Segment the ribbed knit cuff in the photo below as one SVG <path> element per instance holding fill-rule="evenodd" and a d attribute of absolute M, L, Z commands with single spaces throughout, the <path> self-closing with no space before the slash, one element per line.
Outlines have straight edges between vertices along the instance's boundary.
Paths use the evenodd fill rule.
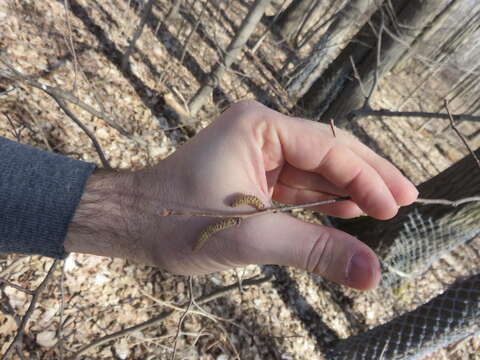
<path fill-rule="evenodd" d="M 62 258 L 66 255 L 63 244 L 69 224 L 80 201 L 86 181 L 95 168 L 94 164 L 79 161 L 14 142 L 0 137 L 0 253 L 12 253 L 35 254 L 58 258 Z"/>

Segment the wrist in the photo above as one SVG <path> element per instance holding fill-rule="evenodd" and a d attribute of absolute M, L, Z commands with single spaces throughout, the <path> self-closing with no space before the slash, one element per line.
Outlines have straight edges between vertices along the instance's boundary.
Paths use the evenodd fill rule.
<path fill-rule="evenodd" d="M 138 241 L 135 223 L 135 210 L 139 199 L 135 192 L 137 179 L 134 172 L 121 172 L 99 169 L 94 172 L 87 181 L 81 200 L 70 223 L 64 244 L 65 252 L 75 252 L 114 257 L 130 257 L 138 253 Z"/>

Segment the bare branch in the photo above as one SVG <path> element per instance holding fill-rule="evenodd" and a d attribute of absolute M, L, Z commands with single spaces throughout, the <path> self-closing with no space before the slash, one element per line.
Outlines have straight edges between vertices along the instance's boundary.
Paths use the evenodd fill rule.
<path fill-rule="evenodd" d="M 344 201 L 351 200 L 351 197 L 341 197 L 337 198 L 315 202 L 277 207 L 271 207 L 263 209 L 245 212 L 231 212 L 227 213 L 213 212 L 192 212 L 169 209 L 162 209 L 159 213 L 160 216 L 193 216 L 219 218 L 238 218 L 242 219 L 269 214 L 272 214 L 286 212 L 294 210 L 304 209 L 326 205 Z M 433 204 L 445 205 L 454 207 L 471 202 L 480 202 L 480 196 L 470 197 L 453 201 L 444 199 L 428 199 L 418 198 L 415 203 L 428 205 Z"/>
<path fill-rule="evenodd" d="M 181 55 L 179 62 L 183 65 L 184 59 L 187 52 L 187 48 L 190 41 L 193 36 L 197 30 L 200 24 L 205 10 L 206 10 L 207 6 L 208 5 L 203 5 L 201 10 L 193 27 L 184 42 Z"/>
<path fill-rule="evenodd" d="M 74 104 L 96 117 L 105 121 L 110 126 L 116 130 L 122 135 L 128 137 L 132 137 L 129 133 L 119 125 L 112 119 L 105 114 L 96 110 L 96 109 L 80 100 L 72 94 L 62 89 L 44 84 L 32 79 L 16 70 L 4 56 L 0 55 L 0 60 L 13 74 L 2 72 L 3 75 L 11 79 L 23 82 L 33 87 L 41 90 L 52 96 L 57 96 L 57 97 Z"/>
<path fill-rule="evenodd" d="M 161 322 L 173 315 L 176 310 L 170 310 L 172 311 L 165 312 L 155 317 L 136 325 L 113 333 L 102 337 L 83 347 L 75 353 L 72 359 L 77 359 L 84 353 L 108 342 L 128 335 L 134 332 L 143 330 Z M 218 288 L 211 293 L 197 298 L 195 302 L 199 304 L 204 304 L 226 295 L 238 289 L 237 283 L 230 285 Z M 243 281 L 243 286 L 253 286 L 262 284 L 271 280 L 272 276 L 261 277 L 263 278 L 254 277 Z M 180 306 L 184 309 L 188 307 L 188 302 Z"/>
<path fill-rule="evenodd" d="M 18 88 L 14 85 L 13 84 L 11 88 L 0 91 L 0 97 L 5 96 L 12 92 L 16 90 Z"/>
<path fill-rule="evenodd" d="M 60 280 L 60 300 L 59 319 L 59 323 L 57 329 L 56 335 L 58 340 L 57 345 L 59 352 L 59 360 L 63 360 L 64 356 L 64 343 L 63 334 L 64 320 L 65 298 L 65 289 L 64 285 L 65 279 L 65 271 L 66 263 L 64 258 L 62 266 Z"/>
<path fill-rule="evenodd" d="M 165 18 L 165 22 L 166 22 L 175 17 L 176 15 L 177 17 L 178 12 L 183 0 L 175 0 L 172 5 L 166 17 Z"/>
<path fill-rule="evenodd" d="M 7 286 L 11 287 L 17 290 L 25 293 L 29 295 L 34 295 L 34 292 L 30 290 L 20 286 L 5 279 L 0 278 L 0 285 L 3 284 Z"/>
<path fill-rule="evenodd" d="M 20 316 L 16 313 L 12 305 L 11 304 L 10 300 L 6 293 L 4 289 L 0 287 L 1 295 L 0 310 L 0 312 L 6 315 L 10 315 L 16 323 L 17 327 L 20 326 L 21 320 Z"/>
<path fill-rule="evenodd" d="M 444 105 L 447 111 L 452 129 L 453 129 L 475 160 L 477 164 L 479 169 L 480 169 L 480 160 L 476 154 L 470 146 L 467 141 L 463 135 L 458 129 L 455 124 L 455 122 L 449 108 L 447 99 L 444 100 Z"/>
<path fill-rule="evenodd" d="M 22 352 L 20 348 L 16 347 L 16 349 L 15 349 L 18 356 L 19 356 L 20 360 L 26 360 L 26 359 Z"/>
<path fill-rule="evenodd" d="M 21 140 L 21 134 L 25 127 L 19 128 L 21 129 L 17 131 L 16 127 L 9 115 L 7 113 L 3 113 L 3 114 L 7 119 L 8 123 L 9 121 L 10 126 L 12 129 L 12 133 L 13 135 L 19 143 Z"/>
<path fill-rule="evenodd" d="M 424 205 L 434 205 L 436 204 L 441 205 L 445 205 L 455 207 L 457 207 L 464 204 L 472 202 L 480 202 L 480 196 L 476 196 L 474 197 L 469 197 L 461 199 L 454 201 L 452 201 L 444 199 L 427 199 L 419 198 L 414 202 L 416 203 Z"/>
<path fill-rule="evenodd" d="M 243 48 L 263 16 L 268 5 L 270 4 L 271 0 L 256 0 L 253 5 L 252 5 L 248 14 L 243 21 L 237 33 L 228 46 L 225 52 L 225 55 L 221 62 L 217 62 L 201 87 L 191 99 L 189 103 L 189 106 L 192 116 L 195 116 L 210 96 L 220 80 L 231 67 L 241 53 Z"/>
<path fill-rule="evenodd" d="M 90 139 L 104 167 L 108 169 L 112 169 L 112 168 L 103 151 L 99 143 L 94 135 L 76 116 L 68 107 L 64 101 L 60 98 L 55 95 L 51 94 L 49 95 L 56 101 L 59 106 L 70 119 L 79 126 Z"/>
<path fill-rule="evenodd" d="M 226 218 L 239 218 L 243 219 L 267 214 L 272 214 L 294 210 L 309 208 L 324 205 L 336 203 L 342 201 L 350 200 L 350 197 L 341 197 L 338 198 L 308 203 L 303 204 L 279 207 L 271 207 L 263 209 L 256 211 L 242 212 L 238 213 L 230 212 L 232 213 L 221 213 L 199 212 L 189 212 L 181 211 L 170 209 L 164 209 L 160 211 L 159 216 L 168 216 L 172 215 L 179 216 L 196 216 L 203 217 Z"/>
<path fill-rule="evenodd" d="M 377 89 L 379 77 L 379 71 L 381 60 L 382 42 L 385 25 L 384 11 L 381 11 L 381 22 L 377 37 L 376 67 L 375 68 L 373 82 L 369 93 L 364 102 L 363 107 L 367 109 L 372 107 L 370 105 L 371 98 Z"/>
<path fill-rule="evenodd" d="M 73 40 L 73 34 L 69 16 L 69 12 L 70 8 L 68 0 L 64 0 L 65 19 L 66 21 L 68 32 L 68 39 L 65 34 L 63 35 L 67 46 L 72 55 L 74 67 L 74 80 L 72 88 L 72 91 L 75 92 L 77 82 L 78 72 L 78 60 Z"/>
<path fill-rule="evenodd" d="M 194 302 L 193 291 L 193 278 L 192 276 L 188 276 L 188 281 L 189 285 L 188 289 L 189 295 L 189 301 L 187 306 L 178 323 L 177 328 L 176 334 L 174 339 L 173 352 L 172 350 L 171 360 L 175 360 L 176 352 L 177 348 L 178 338 L 180 334 L 182 325 L 192 306 Z"/>
<path fill-rule="evenodd" d="M 7 360 L 15 349 L 17 354 L 21 353 L 21 347 L 26 326 L 35 308 L 41 294 L 51 279 L 55 270 L 59 260 L 54 260 L 47 274 L 38 287 L 34 291 L 33 297 L 17 331 L 16 335 L 14 339 L 3 355 L 1 360 Z"/>
<path fill-rule="evenodd" d="M 149 0 L 144 6 L 142 10 L 141 20 L 133 35 L 128 47 L 124 53 L 122 60 L 122 68 L 126 70 L 129 60 L 129 58 L 135 47 L 136 42 L 141 35 L 149 17 L 151 13 L 155 0 Z"/>
<path fill-rule="evenodd" d="M 15 269 L 15 267 L 16 267 L 21 264 L 21 262 L 27 258 L 25 255 L 24 257 L 20 257 L 12 261 L 6 268 L 1 271 L 0 272 L 0 277 L 4 277 L 6 275 L 11 271 Z"/>
<path fill-rule="evenodd" d="M 68 107 L 64 100 L 68 100 L 72 99 L 80 101 L 72 95 L 60 90 L 27 78 L 16 70 L 0 55 L 0 61 L 10 69 L 14 73 L 17 80 L 21 80 L 30 85 L 42 90 L 55 100 L 55 101 L 68 117 L 80 127 L 91 140 L 95 149 L 98 154 L 103 165 L 106 169 L 112 169 L 99 143 L 94 135 L 76 116 Z M 73 101 L 71 102 L 83 108 L 83 107 Z"/>
<path fill-rule="evenodd" d="M 349 57 L 353 72 L 354 78 L 358 81 L 362 94 L 365 98 L 366 99 L 368 98 L 368 94 L 366 92 L 364 84 L 359 74 L 359 72 L 354 60 L 352 56 Z"/>
<path fill-rule="evenodd" d="M 377 110 L 360 108 L 356 110 L 351 111 L 347 116 L 349 118 L 362 117 L 373 116 L 396 117 L 413 117 L 428 118 L 449 119 L 449 115 L 441 113 L 415 111 L 411 112 L 405 111 L 391 111 L 387 109 L 383 109 Z M 467 114 L 456 114 L 452 116 L 454 120 L 462 120 L 480 122 L 480 116 L 478 116 Z"/>

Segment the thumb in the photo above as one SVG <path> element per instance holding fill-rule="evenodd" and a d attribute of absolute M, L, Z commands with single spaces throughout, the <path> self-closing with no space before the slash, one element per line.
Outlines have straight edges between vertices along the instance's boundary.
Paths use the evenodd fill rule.
<path fill-rule="evenodd" d="M 376 255 L 369 247 L 351 235 L 332 228 L 304 222 L 284 214 L 276 214 L 256 217 L 250 219 L 239 228 L 243 228 L 240 243 L 245 263 L 268 264 L 277 264 L 297 267 L 322 276 L 332 281 L 351 287 L 363 290 L 371 289 L 378 285 L 380 278 L 380 266 Z"/>

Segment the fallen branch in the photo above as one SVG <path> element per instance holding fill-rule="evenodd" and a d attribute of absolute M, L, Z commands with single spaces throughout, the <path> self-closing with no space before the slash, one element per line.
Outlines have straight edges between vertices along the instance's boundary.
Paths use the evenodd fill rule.
<path fill-rule="evenodd" d="M 159 323 L 172 316 L 175 312 L 175 310 L 170 310 L 172 311 L 165 312 L 153 318 L 141 323 L 102 337 L 83 347 L 73 355 L 72 359 L 78 359 L 83 354 L 88 351 L 104 344 L 108 342 L 128 335 L 134 332 L 143 330 Z M 196 298 L 195 302 L 199 304 L 205 304 L 226 295 L 234 290 L 238 289 L 237 283 L 216 289 L 212 293 Z M 243 281 L 243 286 L 253 286 L 262 284 L 271 280 L 272 276 L 268 276 L 260 278 L 255 277 Z M 181 306 L 184 310 L 187 308 L 189 302 L 187 302 Z"/>
<path fill-rule="evenodd" d="M 28 322 L 33 312 L 41 294 L 46 287 L 48 283 L 51 279 L 55 270 L 59 260 L 54 260 L 47 274 L 40 284 L 33 292 L 33 296 L 29 306 L 24 316 L 23 317 L 14 339 L 5 352 L 0 360 L 7 360 L 15 349 L 20 358 L 24 358 L 23 357 L 21 346 L 23 342 L 23 338 L 25 329 Z"/>
<path fill-rule="evenodd" d="M 402 111 L 392 111 L 385 109 L 378 110 L 368 109 L 361 108 L 350 112 L 346 117 L 351 119 L 357 117 L 377 116 L 392 117 L 412 117 L 429 118 L 448 119 L 450 118 L 448 114 L 430 112 L 412 111 L 414 112 Z M 454 120 L 464 120 L 471 121 L 480 122 L 480 116 L 478 116 L 467 114 L 456 114 L 452 116 Z"/>

